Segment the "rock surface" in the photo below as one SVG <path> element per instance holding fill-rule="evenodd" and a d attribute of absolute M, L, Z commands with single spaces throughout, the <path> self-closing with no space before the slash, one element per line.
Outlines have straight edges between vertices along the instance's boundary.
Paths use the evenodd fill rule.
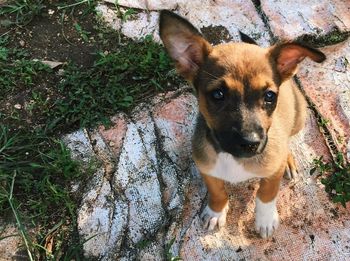
<path fill-rule="evenodd" d="M 313 0 L 307 1 L 299 0 L 291 1 L 269 0 L 261 0 L 261 7 L 266 15 L 273 34 L 279 38 L 285 40 L 292 40 L 302 35 L 308 34 L 306 35 L 322 36 L 334 31 L 343 32 L 350 32 L 350 1 L 338 0 L 331 1 L 325 0 Z"/>
<path fill-rule="evenodd" d="M 16 258 L 26 257 L 25 252 L 21 251 L 22 240 L 19 233 L 18 229 L 14 225 L 6 224 L 4 224 L 1 219 L 0 222 L 0 240 L 1 238 L 0 245 L 0 254 L 1 260 L 12 260 Z"/>
<path fill-rule="evenodd" d="M 135 8 L 139 9 L 150 10 L 175 9 L 177 6 L 178 2 L 184 2 L 183 0 L 181 1 L 177 1 L 157 0 L 118 0 L 118 5 L 126 7 Z M 105 0 L 104 2 L 110 3 L 113 4 L 115 3 L 115 0 Z"/>
<path fill-rule="evenodd" d="M 307 60 L 302 65 L 298 74 L 297 74 L 305 91 L 307 96 L 309 97 L 325 120 L 329 130 L 337 147 L 346 154 L 346 147 L 350 140 L 350 63 L 350 40 L 344 41 L 346 42 L 320 49 L 326 54 L 327 58 L 326 61 L 320 64 Z"/>
<path fill-rule="evenodd" d="M 350 205 L 344 208 L 330 202 L 319 179 L 310 173 L 313 159 L 323 156 L 328 161 L 331 157 L 314 115 L 310 110 L 305 129 L 291 140 L 290 147 L 296 159 L 300 174 L 295 181 L 282 181 L 278 204 L 282 224 L 271 239 L 262 239 L 254 232 L 254 199 L 258 186 L 256 180 L 233 186 L 226 184 L 230 197 L 230 207 L 226 228 L 209 233 L 201 228 L 199 214 L 206 203 L 206 189 L 191 159 L 191 149 L 190 138 L 192 134 L 197 111 L 197 100 L 188 88 L 160 95 L 136 108 L 129 114 L 120 113 L 112 118 L 113 125 L 107 129 L 101 126 L 93 130 L 80 130 L 65 136 L 63 140 L 71 150 L 74 157 L 88 166 L 91 160 L 102 162 L 86 186 L 78 184 L 73 188 L 83 190 L 83 197 L 78 213 L 78 228 L 81 239 L 87 240 L 84 246 L 85 255 L 101 260 L 165 260 L 165 252 L 174 257 L 179 256 L 185 260 L 350 260 L 350 223 L 348 218 Z M 158 42 L 158 9 L 170 9 L 190 19 L 213 44 L 228 41 L 238 41 L 238 29 L 249 35 L 262 45 L 268 45 L 270 33 L 281 39 L 293 39 L 305 34 L 320 36 L 327 34 L 336 28 L 341 32 L 349 32 L 349 1 L 335 0 L 289 1 L 261 0 L 262 11 L 267 15 L 268 25 L 265 25 L 252 1 L 235 0 L 205 1 L 127 1 L 118 1 L 122 13 L 131 7 L 137 9 L 137 13 L 125 21 L 116 15 L 110 0 L 100 2 L 97 8 L 107 23 L 115 29 L 132 38 L 139 39 L 151 33 Z M 328 57 L 327 61 L 321 64 L 304 61 L 298 74 L 301 86 L 322 116 L 329 121 L 327 125 L 336 144 L 350 158 L 349 115 L 350 85 L 349 61 L 350 41 L 322 49 Z M 13 238 L 1 240 L 0 253 L 7 246 L 2 243 Z"/>
<path fill-rule="evenodd" d="M 131 7 L 135 7 L 147 10 L 176 9 L 175 12 L 189 19 L 196 27 L 200 29 L 205 36 L 214 43 L 227 42 L 232 40 L 236 41 L 240 41 L 238 29 L 249 35 L 262 45 L 267 46 L 269 42 L 269 38 L 268 31 L 255 8 L 254 4 L 250 1 L 238 0 L 234 1 L 226 0 L 215 1 L 211 0 L 199 1 L 200 0 L 190 1 L 144 1 L 118 1 L 120 5 L 127 8 Z M 117 17 L 116 13 L 111 11 L 113 7 L 102 4 L 98 6 L 98 8 L 106 22 L 115 28 L 120 24 L 121 32 L 127 36 L 136 39 L 151 34 L 155 40 L 159 41 L 158 28 L 158 12 L 154 11 L 140 11 L 130 19 L 123 21 Z M 146 8 L 147 5 L 152 8 Z"/>
<path fill-rule="evenodd" d="M 205 202 L 206 191 L 191 159 L 190 137 L 193 130 L 197 108 L 195 97 L 190 93 L 182 91 L 156 97 L 149 103 L 139 106 L 128 117 L 122 114 L 114 118 L 114 125 L 108 131 L 100 127 L 98 136 L 94 131 L 87 132 L 96 157 L 104 160 L 109 158 L 100 156 L 113 151 L 113 159 L 115 166 L 108 174 L 105 168 L 99 169 L 91 180 L 81 206 L 78 221 L 80 234 L 85 239 L 96 235 L 84 245 L 87 254 L 106 260 L 117 258 L 128 260 L 144 257 L 148 260 L 162 260 L 165 247 L 174 238 L 176 239 L 170 249 L 174 256 L 179 256 L 186 260 L 235 260 L 239 259 L 256 260 L 278 259 L 281 255 L 288 259 L 298 260 L 307 259 L 323 260 L 332 253 L 333 260 L 339 260 L 349 254 L 346 249 L 350 231 L 347 219 L 348 210 L 340 208 L 330 202 L 318 178 L 309 175 L 313 159 L 322 155 L 329 159 L 329 153 L 311 110 L 305 129 L 291 140 L 291 147 L 299 167 L 300 175 L 294 182 L 283 181 L 279 196 L 278 206 L 282 222 L 280 227 L 271 239 L 261 240 L 254 230 L 254 196 L 258 187 L 258 181 L 253 181 L 234 186 L 227 184 L 231 208 L 228 214 L 228 226 L 221 230 L 208 233 L 202 229 L 199 219 L 199 214 Z M 67 136 L 74 140 L 79 134 Z M 110 144 L 114 145 L 118 143 L 118 152 Z M 122 141 L 115 138 L 123 135 Z M 82 150 L 87 147 L 82 141 Z M 74 149 L 75 153 L 79 157 L 78 149 Z"/>
<path fill-rule="evenodd" d="M 168 248 L 172 256 L 179 256 L 184 260 L 281 260 L 340 260 L 349 259 L 350 224 L 347 218 L 349 206 L 345 209 L 330 202 L 319 179 L 315 176 L 310 175 L 313 159 L 323 156 L 327 161 L 332 158 L 314 115 L 310 110 L 305 129 L 291 140 L 291 148 L 299 167 L 300 176 L 291 182 L 283 181 L 279 195 L 278 206 L 281 218 L 281 226 L 271 239 L 260 239 L 254 230 L 254 198 L 259 184 L 255 180 L 235 186 L 226 184 L 230 195 L 230 209 L 226 228 L 209 233 L 201 228 L 199 214 L 205 204 L 206 189 L 191 159 L 190 139 L 197 110 L 196 98 L 189 92 L 181 91 L 161 95 L 135 109 L 129 116 L 120 113 L 114 119 L 115 125 L 110 129 L 98 128 L 102 142 L 94 142 L 93 150 L 97 157 L 104 160 L 104 172 L 98 172 L 91 184 L 95 201 L 89 201 L 91 197 L 88 191 L 83 202 L 89 202 L 87 211 L 83 203 L 80 214 L 81 218 L 86 217 L 91 231 L 79 226 L 82 238 L 86 238 L 94 234 L 104 234 L 108 236 L 97 236 L 94 245 L 109 245 L 92 253 L 86 245 L 86 254 L 108 260 L 118 258 L 122 260 L 142 259 L 149 260 L 164 260 L 164 253 Z M 269 33 L 251 1 L 224 1 L 199 1 L 187 1 L 122 1 L 118 3 L 124 8 L 140 8 L 131 20 L 123 21 L 114 14 L 110 5 L 102 5 L 98 7 L 106 21 L 113 21 L 125 35 L 137 39 L 150 33 L 159 41 L 157 30 L 158 9 L 172 9 L 189 19 L 213 44 L 238 39 L 238 29 L 253 37 L 263 46 L 269 43 Z M 340 133 L 347 141 L 349 105 L 347 96 L 349 79 L 348 60 L 348 41 L 336 46 L 327 47 L 323 50 L 328 56 L 328 61 L 320 65 L 304 61 L 298 75 L 301 86 L 323 116 L 330 120 L 333 138 L 338 138 Z M 345 15 L 348 5 L 345 1 L 322 1 L 302 2 L 261 1 L 261 6 L 266 14 L 273 34 L 280 38 L 291 39 L 307 34 L 325 35 L 336 28 L 343 32 L 349 31 L 349 17 Z M 97 219 L 94 213 L 103 205 L 105 212 L 101 213 L 101 220 L 110 217 L 107 223 L 111 227 L 94 225 Z M 103 144 L 104 149 L 97 149 L 95 144 Z M 339 147 L 344 148 L 346 142 L 339 142 Z M 106 171 L 106 165 L 114 171 Z M 114 222 L 112 218 L 118 218 L 120 222 Z M 121 206 L 117 212 L 116 204 Z M 115 216 L 110 218 L 114 210 Z M 107 162 L 113 162 L 112 167 Z"/>

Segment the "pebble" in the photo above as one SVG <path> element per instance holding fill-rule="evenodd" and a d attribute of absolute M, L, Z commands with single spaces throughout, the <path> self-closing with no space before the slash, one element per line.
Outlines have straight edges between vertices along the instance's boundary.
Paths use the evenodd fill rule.
<path fill-rule="evenodd" d="M 22 105 L 20 104 L 16 104 L 15 103 L 14 108 L 19 110 L 22 109 Z"/>

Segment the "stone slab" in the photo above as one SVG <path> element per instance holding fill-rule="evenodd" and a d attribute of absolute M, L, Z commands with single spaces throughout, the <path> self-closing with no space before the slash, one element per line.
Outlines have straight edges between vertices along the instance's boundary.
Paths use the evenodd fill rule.
<path fill-rule="evenodd" d="M 158 33 L 158 12 L 152 10 L 169 9 L 188 19 L 214 44 L 231 41 L 240 41 L 238 29 L 249 35 L 262 45 L 267 46 L 269 42 L 269 33 L 251 1 L 237 0 L 233 1 L 229 0 L 222 0 L 216 1 L 208 0 L 202 1 L 196 0 L 194 1 L 123 1 L 122 6 L 127 8 L 137 6 L 141 9 L 130 19 L 123 21 L 117 16 L 116 12 L 110 11 L 113 7 L 101 4 L 96 8 L 100 12 L 104 20 L 113 28 L 120 29 L 123 34 L 134 39 L 139 39 L 147 35 L 152 35 L 156 41 L 160 41 Z M 146 8 L 147 4 L 152 7 L 154 8 Z M 141 10 L 146 9 L 146 11 Z"/>
<path fill-rule="evenodd" d="M 310 176 L 309 172 L 312 167 L 312 160 L 322 155 L 329 157 L 327 148 L 318 129 L 315 119 L 310 111 L 305 129 L 291 140 L 291 147 L 298 164 L 300 176 L 294 181 L 289 182 L 285 179 L 282 183 L 277 204 L 282 223 L 271 239 L 262 239 L 256 234 L 254 226 L 254 200 L 258 185 L 257 181 L 246 182 L 235 186 L 226 184 L 230 195 L 230 210 L 228 214 L 227 227 L 210 233 L 202 230 L 198 214 L 193 220 L 191 225 L 183 236 L 180 248 L 180 256 L 185 260 L 345 260 L 350 258 L 349 244 L 350 238 L 350 231 L 348 217 L 350 206 L 346 209 L 340 208 L 329 201 L 327 194 L 317 178 Z"/>
<path fill-rule="evenodd" d="M 151 10 L 174 9 L 177 7 L 178 2 L 185 2 L 183 1 L 177 1 L 157 0 L 118 0 L 118 5 L 121 6 L 132 8 L 147 10 Z M 116 0 L 104 0 L 104 2 L 115 4 Z"/>
<path fill-rule="evenodd" d="M 315 63 L 309 60 L 305 60 L 302 64 L 301 68 L 297 75 L 298 76 L 307 95 L 316 106 L 317 109 L 325 120 L 335 143 L 340 151 L 343 151 L 345 156 L 347 149 L 347 145 L 350 141 L 350 63 L 350 40 L 344 41 L 346 42 L 320 49 L 326 54 L 327 58 L 322 64 Z"/>
<path fill-rule="evenodd" d="M 111 258 L 123 260 L 138 259 L 142 254 L 149 260 L 161 260 L 160 250 L 175 237 L 174 242 L 170 249 L 173 256 L 179 256 L 186 260 L 278 260 L 282 255 L 289 260 L 323 260 L 330 255 L 334 261 L 342 258 L 350 258 L 350 253 L 347 248 L 350 241 L 350 224 L 347 218 L 350 206 L 346 209 L 330 202 L 319 179 L 309 174 L 315 159 L 322 155 L 327 160 L 330 156 L 314 116 L 310 111 L 305 129 L 291 140 L 291 148 L 299 166 L 300 176 L 292 182 L 283 181 L 279 195 L 278 206 L 281 218 L 281 225 L 272 239 L 263 240 L 254 231 L 254 197 L 259 184 L 255 180 L 235 186 L 227 184 L 231 207 L 228 216 L 227 228 L 209 233 L 202 229 L 199 219 L 199 214 L 205 203 L 206 190 L 191 159 L 190 139 L 197 112 L 196 98 L 190 93 L 182 92 L 156 96 L 151 102 L 139 105 L 130 115 L 119 115 L 110 129 L 98 128 L 99 132 L 93 131 L 89 136 L 94 144 L 93 149 L 98 156 L 109 147 L 112 141 L 118 141 L 120 151 L 115 154 L 116 169 L 110 177 L 102 170 L 94 176 L 79 212 L 79 230 L 82 238 L 97 234 L 84 247 L 87 254 L 107 260 Z M 145 248 L 137 250 L 141 242 L 149 242 Z M 103 140 L 99 140 L 98 135 L 102 131 Z M 118 134 L 125 136 L 117 139 Z"/>
<path fill-rule="evenodd" d="M 280 39 L 287 40 L 291 40 L 303 35 L 313 35 L 318 36 L 327 34 L 335 30 L 342 32 L 350 32 L 350 1 L 344 0 L 336 0 L 332 1 L 324 0 L 311 0 L 307 1 L 301 0 L 290 1 L 270 0 L 261 0 L 261 8 L 267 16 L 273 34 Z"/>
<path fill-rule="evenodd" d="M 65 135 L 62 139 L 63 141 L 70 150 L 72 155 L 72 159 L 76 160 L 83 162 L 86 166 L 88 164 L 94 155 L 93 149 L 86 129 L 84 129 Z"/>
<path fill-rule="evenodd" d="M 83 246 L 86 256 L 90 256 L 102 258 L 107 256 L 114 251 L 118 251 L 121 245 L 123 233 L 125 229 L 127 218 L 127 207 L 124 202 L 119 198 L 114 198 L 109 181 L 105 178 L 103 169 L 99 169 L 93 176 L 93 180 L 89 183 L 87 191 L 83 198 L 81 205 L 78 212 L 78 230 L 81 237 L 86 241 Z"/>
<path fill-rule="evenodd" d="M 25 256 L 26 251 L 19 251 L 22 244 L 22 238 L 21 238 L 19 230 L 14 225 L 10 224 L 6 224 L 2 223 L 2 220 L 0 220 L 0 239 L 1 237 L 0 244 L 0 256 L 2 261 L 11 261 L 17 258 L 19 259 L 22 258 L 27 258 L 27 256 Z M 20 255 L 21 252 L 25 252 L 23 256 Z"/>

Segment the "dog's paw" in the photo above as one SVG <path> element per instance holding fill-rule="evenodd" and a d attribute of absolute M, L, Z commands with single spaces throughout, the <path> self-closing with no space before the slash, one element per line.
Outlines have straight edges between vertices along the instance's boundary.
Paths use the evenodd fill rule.
<path fill-rule="evenodd" d="M 220 212 L 216 212 L 214 211 L 207 205 L 200 216 L 204 229 L 206 229 L 210 231 L 217 227 L 220 229 L 221 228 L 225 226 L 226 222 L 226 218 L 229 207 L 228 204 L 223 208 L 224 209 Z"/>
<path fill-rule="evenodd" d="M 256 198 L 256 203 L 255 212 L 256 218 L 255 223 L 256 231 L 260 234 L 262 238 L 266 238 L 272 236 L 273 232 L 278 228 L 279 224 L 279 215 L 276 206 L 276 198 L 272 201 L 267 203 L 263 203 L 259 198 Z"/>
<path fill-rule="evenodd" d="M 287 159 L 287 163 L 284 175 L 285 178 L 289 180 L 296 179 L 297 179 L 298 175 L 298 171 L 296 166 L 294 158 L 290 152 Z"/>
<path fill-rule="evenodd" d="M 285 170 L 284 177 L 288 180 L 292 180 L 297 179 L 298 175 L 298 172 L 296 168 L 295 167 L 291 167 L 288 165 L 287 165 Z"/>

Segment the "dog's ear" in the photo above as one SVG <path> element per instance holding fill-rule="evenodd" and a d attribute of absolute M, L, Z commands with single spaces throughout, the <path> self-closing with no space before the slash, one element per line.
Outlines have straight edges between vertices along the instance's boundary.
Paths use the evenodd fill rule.
<path fill-rule="evenodd" d="M 192 81 L 199 67 L 203 62 L 206 56 L 210 53 L 212 46 L 204 39 L 196 28 L 189 22 L 185 19 L 169 11 L 164 10 L 160 12 L 159 28 L 160 36 L 169 55 L 175 62 L 178 73 L 188 80 Z"/>
<path fill-rule="evenodd" d="M 270 58 L 276 69 L 279 75 L 282 82 L 292 76 L 293 76 L 297 68 L 297 66 L 304 58 L 308 57 L 314 61 L 320 63 L 324 61 L 326 57 L 322 52 L 318 50 L 299 43 L 295 43 L 291 42 L 292 43 L 285 43 L 273 46 L 270 52 Z"/>

